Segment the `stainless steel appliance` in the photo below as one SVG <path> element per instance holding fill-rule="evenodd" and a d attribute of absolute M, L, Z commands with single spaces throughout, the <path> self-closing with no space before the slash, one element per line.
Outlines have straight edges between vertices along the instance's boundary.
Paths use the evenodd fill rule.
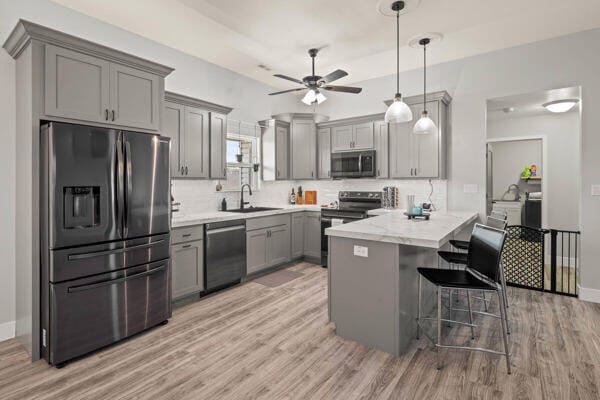
<path fill-rule="evenodd" d="M 228 221 L 205 224 L 205 274 L 206 290 L 209 291 L 240 282 L 246 273 L 246 229 L 245 220 Z"/>
<path fill-rule="evenodd" d="M 327 266 L 328 250 L 328 239 L 324 232 L 325 230 L 333 225 L 349 223 L 369 217 L 368 216 L 368 211 L 382 207 L 382 192 L 356 191 L 358 192 L 339 192 L 338 196 L 339 200 L 337 209 L 331 209 L 329 208 L 321 210 L 321 262 L 323 266 Z"/>
<path fill-rule="evenodd" d="M 41 195 L 40 200 L 41 242 L 42 356 L 51 364 L 59 366 L 66 361 L 102 347 L 161 323 L 171 317 L 171 283 L 169 246 L 170 218 L 169 139 L 153 135 L 71 124 L 51 122 L 41 126 Z"/>
<path fill-rule="evenodd" d="M 331 156 L 331 173 L 333 178 L 349 178 L 372 177 L 376 176 L 375 150 L 367 150 L 365 151 L 356 151 L 332 153 Z"/>

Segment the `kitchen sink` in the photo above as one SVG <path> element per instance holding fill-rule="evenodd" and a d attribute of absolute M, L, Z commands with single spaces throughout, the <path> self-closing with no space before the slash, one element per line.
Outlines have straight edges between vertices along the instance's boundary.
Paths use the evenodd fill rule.
<path fill-rule="evenodd" d="M 257 207 L 249 206 L 251 207 L 246 207 L 242 209 L 230 209 L 226 210 L 227 212 L 248 213 L 265 211 L 278 210 L 282 209 L 283 208 L 265 207 Z"/>

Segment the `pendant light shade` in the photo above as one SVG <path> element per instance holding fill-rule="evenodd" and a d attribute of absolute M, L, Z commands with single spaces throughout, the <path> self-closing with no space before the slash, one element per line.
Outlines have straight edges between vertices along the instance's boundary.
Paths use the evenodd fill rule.
<path fill-rule="evenodd" d="M 402 101 L 402 98 L 399 89 L 399 19 L 400 11 L 404 8 L 405 4 L 404 1 L 397 1 L 392 4 L 391 8 L 396 14 L 397 48 L 397 68 L 396 75 L 397 81 L 395 98 L 393 103 L 387 109 L 384 119 L 386 123 L 402 123 L 412 121 L 413 117 L 412 112 L 406 103 Z"/>
<path fill-rule="evenodd" d="M 418 43 L 423 46 L 424 73 L 423 84 L 423 110 L 421 114 L 421 118 L 417 121 L 413 128 L 413 133 L 422 135 L 425 134 L 437 134 L 437 127 L 434 122 L 429 116 L 426 107 L 426 47 L 430 42 L 430 38 L 422 38 Z"/>

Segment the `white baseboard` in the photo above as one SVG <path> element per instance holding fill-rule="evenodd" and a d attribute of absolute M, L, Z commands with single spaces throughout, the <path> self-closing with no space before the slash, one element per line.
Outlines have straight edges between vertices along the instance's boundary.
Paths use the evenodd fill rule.
<path fill-rule="evenodd" d="M 10 339 L 15 337 L 15 321 L 11 321 L 0 324 L 0 341 L 2 341 Z"/>
<path fill-rule="evenodd" d="M 578 284 L 579 294 L 579 299 L 585 301 L 597 303 L 600 303 L 600 290 L 598 289 L 585 288 L 579 285 Z"/>

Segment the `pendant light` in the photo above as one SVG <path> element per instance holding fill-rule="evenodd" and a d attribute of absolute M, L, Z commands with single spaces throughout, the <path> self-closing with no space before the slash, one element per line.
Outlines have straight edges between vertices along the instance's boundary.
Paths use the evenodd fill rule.
<path fill-rule="evenodd" d="M 404 1 L 395 1 L 390 8 L 396 13 L 397 53 L 397 66 L 396 77 L 397 79 L 396 92 L 393 103 L 387 109 L 384 119 L 386 123 L 399 123 L 408 122 L 413 119 L 412 112 L 405 102 L 403 102 L 399 89 L 399 19 L 400 11 L 404 8 L 405 4 Z"/>
<path fill-rule="evenodd" d="M 433 120 L 428 116 L 428 112 L 426 108 L 426 47 L 430 42 L 430 38 L 423 38 L 419 40 L 419 44 L 423 47 L 424 72 L 423 85 L 423 110 L 419 119 L 414 126 L 413 131 L 414 134 L 434 134 L 437 132 L 437 128 Z"/>

